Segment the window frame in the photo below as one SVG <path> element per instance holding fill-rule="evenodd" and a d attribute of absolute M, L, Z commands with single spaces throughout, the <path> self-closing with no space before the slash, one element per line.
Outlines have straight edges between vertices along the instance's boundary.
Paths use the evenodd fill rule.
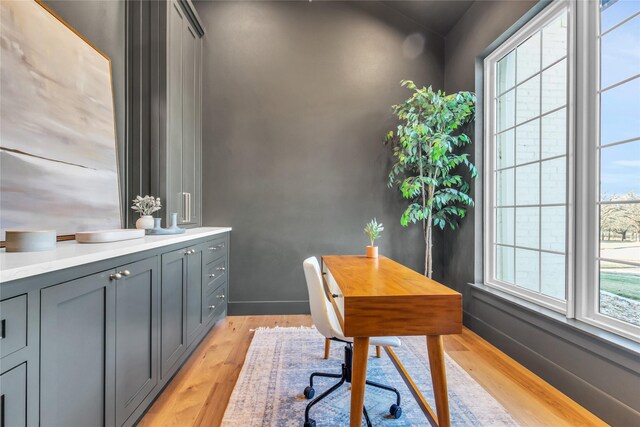
<path fill-rule="evenodd" d="M 481 150 L 484 164 L 483 181 L 481 199 L 483 204 L 482 239 L 483 260 L 481 274 L 485 285 L 547 309 L 562 313 L 568 319 L 573 319 L 640 343 L 640 327 L 600 313 L 599 259 L 600 235 L 599 199 L 600 183 L 599 145 L 600 129 L 600 1 L 555 0 L 548 4 L 518 30 L 501 43 L 482 60 L 483 79 L 482 84 L 484 109 L 481 126 L 484 145 Z M 535 292 L 493 279 L 495 275 L 495 252 L 494 216 L 496 196 L 494 189 L 495 159 L 495 92 L 497 62 L 552 20 L 564 8 L 568 8 L 567 71 L 567 118 L 566 241 L 566 302 L 559 305 L 557 300 Z M 640 14 L 639 12 L 615 24 L 613 28 L 632 20 Z M 640 77 L 634 76 L 624 82 Z M 576 141 L 581 141 L 579 150 Z"/>
<path fill-rule="evenodd" d="M 600 313 L 599 301 L 600 297 L 600 270 L 598 264 L 600 244 L 599 238 L 600 234 L 599 196 L 600 190 L 600 164 L 598 160 L 600 141 L 600 39 L 600 1 L 593 2 L 578 2 L 577 18 L 578 52 L 586 52 L 581 57 L 577 77 L 577 112 L 579 119 L 577 125 L 578 140 L 584 141 L 587 148 L 577 153 L 576 159 L 577 177 L 580 177 L 575 205 L 583 207 L 576 214 L 576 248 L 583 248 L 578 253 L 575 270 L 577 282 L 583 284 L 575 288 L 576 301 L 575 308 L 575 318 L 596 327 L 640 342 L 640 327 Z M 628 17 L 620 22 L 627 22 L 634 18 Z"/>
<path fill-rule="evenodd" d="M 574 199 L 574 118 L 575 54 L 575 3 L 567 0 L 561 0 L 551 3 L 486 57 L 483 62 L 484 76 L 484 142 L 484 214 L 483 237 L 484 260 L 483 277 L 485 285 L 501 290 L 547 308 L 573 317 L 574 285 L 573 221 Z M 562 301 L 558 299 L 495 279 L 495 235 L 494 218 L 496 197 L 494 176 L 495 172 L 495 151 L 496 99 L 497 63 L 508 54 L 559 16 L 565 9 L 568 13 L 567 62 L 567 140 L 566 163 L 567 176 L 566 185 L 565 255 L 565 289 L 566 300 Z M 555 65 L 563 60 L 561 59 L 542 68 L 539 73 Z"/>

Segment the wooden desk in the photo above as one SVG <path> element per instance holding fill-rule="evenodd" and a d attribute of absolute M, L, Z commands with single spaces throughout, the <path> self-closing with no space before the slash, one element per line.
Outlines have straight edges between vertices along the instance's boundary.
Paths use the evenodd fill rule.
<path fill-rule="evenodd" d="M 322 256 L 324 285 L 335 309 L 345 336 L 354 337 L 350 423 L 350 427 L 360 427 L 362 422 L 369 340 L 373 336 L 396 336 L 425 335 L 426 339 L 436 404 L 438 423 L 439 427 L 448 427 L 450 423 L 442 335 L 462 333 L 462 295 L 384 256 L 374 259 L 358 256 Z"/>

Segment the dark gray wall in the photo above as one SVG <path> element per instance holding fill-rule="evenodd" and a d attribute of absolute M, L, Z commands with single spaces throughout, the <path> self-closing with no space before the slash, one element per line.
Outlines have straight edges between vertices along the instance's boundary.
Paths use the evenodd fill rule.
<path fill-rule="evenodd" d="M 119 170 L 121 171 L 121 194 L 124 195 L 125 146 L 126 142 L 125 134 L 126 95 L 125 91 L 126 33 L 126 1 L 114 0 L 100 0 L 84 1 L 62 0 L 44 0 L 45 4 L 56 14 L 71 26 L 111 59 L 113 87 L 114 95 L 118 149 Z"/>
<path fill-rule="evenodd" d="M 438 268 L 444 283 L 463 293 L 465 324 L 537 374 L 612 425 L 623 426 L 640 425 L 640 394 L 638 388 L 640 381 L 640 361 L 637 356 L 640 345 L 581 323 L 521 302 L 482 287 L 468 284 L 482 282 L 482 203 L 481 182 L 477 181 L 474 191 L 478 205 L 458 231 L 445 234 L 439 247 Z M 480 60 L 490 52 L 495 41 L 506 37 L 544 6 L 546 2 L 524 1 L 476 1 L 447 36 L 445 43 L 445 87 L 448 92 L 463 90 L 475 91 L 479 94 L 478 117 L 482 118 L 482 80 Z M 482 122 L 479 118 L 474 147 L 469 151 L 482 172 Z"/>
<path fill-rule="evenodd" d="M 382 142 L 383 135 L 394 125 L 389 106 L 404 99 L 410 93 L 398 87 L 400 79 L 413 79 L 420 84 L 443 87 L 443 40 L 400 14 L 378 3 L 320 2 L 197 2 L 196 6 L 207 32 L 204 39 L 203 106 L 203 225 L 232 225 L 230 314 L 308 312 L 308 299 L 301 261 L 310 255 L 363 253 L 367 241 L 361 229 L 374 216 L 386 226 L 379 244 L 381 252 L 419 271 L 422 267 L 423 247 L 419 226 L 404 230 L 398 223 L 403 207 L 398 194 L 386 187 L 389 154 Z M 426 37 L 425 52 L 412 59 L 402 53 L 404 39 L 417 31 Z"/>

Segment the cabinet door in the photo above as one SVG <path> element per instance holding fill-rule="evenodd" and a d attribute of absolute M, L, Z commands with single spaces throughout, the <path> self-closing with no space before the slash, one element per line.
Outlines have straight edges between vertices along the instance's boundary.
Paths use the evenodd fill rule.
<path fill-rule="evenodd" d="M 160 311 L 161 317 L 160 325 L 161 329 L 161 378 L 171 375 L 177 362 L 186 349 L 186 284 L 186 273 L 187 263 L 185 249 L 162 254 L 161 303 Z"/>
<path fill-rule="evenodd" d="M 26 364 L 23 363 L 0 376 L 0 426 L 19 427 L 26 426 Z"/>
<path fill-rule="evenodd" d="M 116 282 L 116 402 L 116 421 L 118 426 L 122 425 L 158 383 L 157 355 L 158 315 L 158 297 L 157 258 L 153 257 L 118 268 L 123 277 Z"/>
<path fill-rule="evenodd" d="M 191 344 L 197 335 L 203 323 L 202 310 L 201 311 L 203 293 L 202 278 L 203 256 L 203 250 L 206 249 L 206 245 L 200 245 L 193 248 L 189 249 L 187 257 L 187 307 L 186 311 L 187 319 L 187 345 Z"/>
<path fill-rule="evenodd" d="M 193 215 L 192 222 L 197 225 L 202 225 L 202 132 L 202 90 L 203 46 L 203 38 L 196 38 L 195 43 L 195 68 L 194 72 L 195 88 L 194 122 L 195 132 L 195 145 L 194 167 L 195 181 L 194 188 L 195 196 L 193 199 Z"/>
<path fill-rule="evenodd" d="M 196 225 L 200 224 L 201 197 L 201 96 L 202 40 L 191 26 L 180 1 L 172 0 L 167 3 L 167 119 L 168 132 L 166 162 L 166 204 L 167 220 L 170 212 L 179 212 L 179 223 L 183 225 Z"/>
<path fill-rule="evenodd" d="M 184 225 L 188 213 L 186 209 L 186 197 L 183 190 L 182 180 L 183 150 L 183 97 L 182 93 L 183 77 L 183 29 L 186 19 L 178 1 L 174 0 L 167 3 L 168 12 L 167 25 L 167 123 L 168 129 L 166 167 L 166 213 L 168 222 L 170 212 L 178 212 L 179 222 Z"/>
<path fill-rule="evenodd" d="M 199 133 L 197 127 L 199 123 L 198 117 L 199 107 L 200 74 L 199 70 L 200 40 L 185 18 L 184 18 L 182 33 L 182 51 L 183 55 L 182 70 L 182 99 L 183 103 L 182 118 L 182 191 L 187 193 L 185 223 L 195 224 L 199 222 L 198 184 L 200 177 Z"/>
<path fill-rule="evenodd" d="M 40 426 L 111 426 L 115 424 L 114 416 L 115 342 L 115 284 L 109 277 L 115 271 L 107 271 L 43 289 L 41 293 L 41 310 L 40 329 L 41 333 L 40 380 Z"/>

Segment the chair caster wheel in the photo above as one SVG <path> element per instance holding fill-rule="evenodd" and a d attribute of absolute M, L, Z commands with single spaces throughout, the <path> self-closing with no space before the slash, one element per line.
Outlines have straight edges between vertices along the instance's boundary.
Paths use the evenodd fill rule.
<path fill-rule="evenodd" d="M 399 419 L 400 418 L 402 414 L 402 410 L 401 406 L 397 405 L 398 404 L 394 404 L 390 406 L 389 412 L 395 419 Z"/>
<path fill-rule="evenodd" d="M 313 387 L 309 386 L 307 386 L 304 391 L 304 394 L 305 398 L 310 399 L 312 399 L 313 398 L 315 394 L 315 390 Z M 315 421 L 311 420 L 311 422 L 313 422 L 314 427 L 315 425 Z M 306 427 L 306 423 L 305 422 L 305 427 Z"/>
<path fill-rule="evenodd" d="M 311 419 L 307 420 L 309 421 L 305 421 L 304 426 L 305 427 L 316 427 L 316 423 L 315 420 Z"/>

